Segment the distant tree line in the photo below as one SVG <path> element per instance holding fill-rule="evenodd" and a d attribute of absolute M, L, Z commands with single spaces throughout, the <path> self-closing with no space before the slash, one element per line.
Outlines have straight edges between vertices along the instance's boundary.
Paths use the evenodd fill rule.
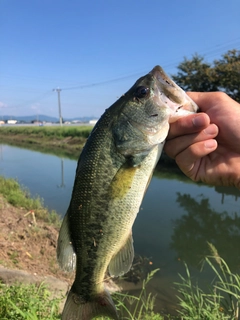
<path fill-rule="evenodd" d="M 222 57 L 218 60 L 214 60 L 212 64 L 204 61 L 204 57 L 197 54 L 194 54 L 190 60 L 185 57 L 183 61 L 178 66 L 178 71 L 177 75 L 173 75 L 172 77 L 175 82 L 186 91 L 222 91 L 226 93 L 230 96 L 235 100 L 240 102 L 240 50 L 233 49 L 222 55 Z"/>

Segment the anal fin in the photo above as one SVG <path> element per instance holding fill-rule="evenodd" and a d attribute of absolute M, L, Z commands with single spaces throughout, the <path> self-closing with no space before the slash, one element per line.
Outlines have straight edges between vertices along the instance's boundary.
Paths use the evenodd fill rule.
<path fill-rule="evenodd" d="M 117 253 L 112 259 L 108 267 L 108 272 L 109 270 L 110 275 L 115 277 L 120 276 L 128 272 L 131 268 L 134 256 L 134 249 L 133 244 L 132 233 L 131 232 L 128 238 L 124 245 Z"/>
<path fill-rule="evenodd" d="M 76 266 L 76 257 L 70 236 L 70 234 L 68 224 L 68 213 L 67 213 L 64 218 L 60 229 L 57 246 L 57 256 L 58 262 L 61 268 L 64 270 L 69 272 L 74 270 Z"/>

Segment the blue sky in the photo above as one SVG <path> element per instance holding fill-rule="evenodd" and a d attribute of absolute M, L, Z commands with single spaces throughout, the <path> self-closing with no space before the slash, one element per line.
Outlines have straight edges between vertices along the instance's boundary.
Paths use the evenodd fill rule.
<path fill-rule="evenodd" d="M 99 117 L 120 95 L 127 91 L 137 78 L 151 70 L 155 65 L 160 64 L 168 74 L 175 74 L 177 65 L 186 57 L 191 58 L 194 53 L 202 54 L 209 63 L 232 48 L 240 49 L 240 0 L 234 0 L 171 0 L 123 0 L 119 1 L 111 0 L 0 0 L 0 117 L 7 114 L 12 116 L 42 114 L 58 117 L 57 93 L 52 90 L 61 87 L 62 118 L 89 116 Z"/>

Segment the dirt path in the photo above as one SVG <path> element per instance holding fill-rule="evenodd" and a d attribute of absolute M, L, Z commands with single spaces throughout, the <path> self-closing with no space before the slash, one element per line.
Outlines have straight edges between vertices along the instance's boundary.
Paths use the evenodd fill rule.
<path fill-rule="evenodd" d="M 56 245 L 58 232 L 57 228 L 47 223 L 40 220 L 36 220 L 34 215 L 28 212 L 24 209 L 14 207 L 8 203 L 4 197 L 0 194 L 0 265 L 6 268 L 26 271 L 37 276 L 44 276 L 49 275 L 72 283 L 73 276 L 63 272 L 59 269 L 56 259 Z"/>

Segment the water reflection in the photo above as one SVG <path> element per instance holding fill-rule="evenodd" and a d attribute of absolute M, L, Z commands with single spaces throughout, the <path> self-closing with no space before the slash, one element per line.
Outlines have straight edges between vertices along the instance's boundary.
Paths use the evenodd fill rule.
<path fill-rule="evenodd" d="M 6 145 L 22 149 L 29 150 L 46 154 L 51 155 L 55 155 L 59 157 L 70 159 L 77 160 L 82 149 L 81 147 L 74 149 L 70 149 L 70 150 L 66 148 L 56 146 L 54 147 L 52 146 L 33 143 L 32 144 L 28 142 L 20 141 L 15 142 L 13 141 L 2 141 L 2 142 L 1 146 Z"/>
<path fill-rule="evenodd" d="M 0 160 L 3 160 L 3 149 L 2 151 L 3 147 L 0 143 Z"/>
<path fill-rule="evenodd" d="M 64 188 L 65 187 L 64 178 L 64 161 L 61 157 L 61 184 L 57 186 L 60 188 Z"/>
<path fill-rule="evenodd" d="M 215 187 L 215 191 L 221 194 L 222 196 L 222 204 L 224 203 L 225 195 L 234 195 L 235 197 L 235 201 L 237 201 L 240 196 L 240 192 L 239 190 L 235 188 L 232 188 L 220 186 L 219 187 Z"/>
<path fill-rule="evenodd" d="M 37 195 L 44 200 L 44 204 L 51 210 L 56 210 L 60 215 L 64 215 L 67 209 L 70 200 L 76 167 L 76 160 L 73 160 L 65 158 L 24 149 L 1 144 L 2 150 L 2 159 L 0 156 L 0 175 L 3 176 L 16 179 L 20 184 L 29 189 L 32 196 L 36 196 Z"/>
<path fill-rule="evenodd" d="M 209 254 L 209 248 L 207 242 L 212 243 L 217 249 L 220 255 L 228 264 L 233 271 L 239 268 L 240 260 L 240 249 L 239 245 L 240 241 L 240 216 L 239 212 L 216 211 L 209 205 L 209 199 L 202 195 L 198 197 L 198 201 L 189 194 L 185 194 L 177 193 L 177 203 L 188 213 L 181 216 L 181 218 L 174 220 L 174 230 L 171 239 L 170 247 L 176 251 L 178 259 L 184 260 L 189 266 L 199 267 L 201 259 L 205 256 Z M 237 200 L 239 196 L 239 191 L 235 195 Z"/>

